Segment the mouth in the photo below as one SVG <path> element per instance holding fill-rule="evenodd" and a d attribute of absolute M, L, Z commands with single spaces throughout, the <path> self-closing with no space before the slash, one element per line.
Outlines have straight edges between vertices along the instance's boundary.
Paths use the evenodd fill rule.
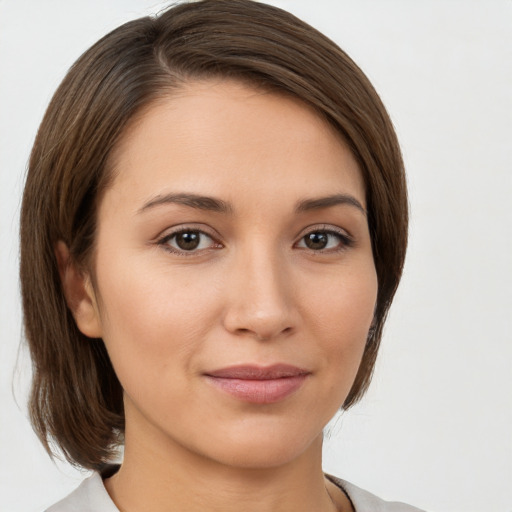
<path fill-rule="evenodd" d="M 298 390 L 303 384 L 311 372 L 288 364 L 277 364 L 271 366 L 263 367 L 255 365 L 243 365 L 230 367 L 208 372 L 204 374 L 210 383 L 218 389 L 242 401 L 257 404 L 272 404 L 283 400 Z"/>

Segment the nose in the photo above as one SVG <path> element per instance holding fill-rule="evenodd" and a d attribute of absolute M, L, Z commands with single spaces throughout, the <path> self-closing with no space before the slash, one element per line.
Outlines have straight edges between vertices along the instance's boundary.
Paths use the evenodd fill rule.
<path fill-rule="evenodd" d="M 230 332 L 240 336 L 248 336 L 261 341 L 270 340 L 290 334 L 296 329 L 298 317 L 293 298 L 293 284 L 287 263 L 278 255 L 266 250 L 258 249 L 250 251 L 245 251 L 237 257 L 237 261 L 232 267 L 226 284 L 228 298 L 223 319 L 224 327 Z"/>

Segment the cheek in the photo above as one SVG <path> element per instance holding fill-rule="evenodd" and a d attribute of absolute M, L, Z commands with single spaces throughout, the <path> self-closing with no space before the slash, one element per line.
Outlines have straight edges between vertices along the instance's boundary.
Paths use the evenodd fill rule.
<path fill-rule="evenodd" d="M 317 284 L 315 293 L 310 293 L 308 299 L 304 303 L 311 319 L 312 338 L 321 340 L 320 347 L 326 368 L 331 374 L 333 384 L 350 387 L 357 372 L 364 350 L 368 333 L 373 320 L 378 288 L 375 270 L 371 260 L 360 272 L 338 274 L 337 278 L 332 276 Z"/>
<path fill-rule="evenodd" d="M 298 298 L 304 307 L 301 316 L 305 319 L 306 339 L 304 350 L 312 350 L 314 360 L 318 362 L 313 400 L 308 405 L 308 416 L 318 429 L 323 428 L 344 403 L 353 384 L 362 359 L 369 329 L 373 320 L 377 291 L 377 280 L 372 260 L 357 272 L 344 272 L 340 268 L 330 276 L 319 279 L 316 272 L 316 280 L 308 279 L 308 283 L 301 283 L 301 290 L 311 290 Z M 314 282 L 315 286 L 305 286 Z"/>
<path fill-rule="evenodd" d="M 373 319 L 378 289 L 376 273 L 371 260 L 357 272 L 338 272 L 331 275 L 326 275 L 321 279 L 316 278 L 313 286 L 303 287 L 311 290 L 304 297 L 303 303 L 315 320 L 315 324 L 320 328 L 332 331 L 334 336 L 336 332 L 345 333 L 342 339 L 351 340 L 357 340 L 363 333 L 365 337 Z"/>
<path fill-rule="evenodd" d="M 201 345 L 216 318 L 216 287 L 205 288 L 200 281 L 187 279 L 186 273 L 180 272 L 170 273 L 167 267 L 149 266 L 136 257 L 132 258 L 125 257 L 121 260 L 98 263 L 101 302 L 100 307 L 103 338 L 115 369 L 121 381 L 125 375 L 132 380 L 136 376 L 147 375 L 154 376 L 155 372 L 170 371 L 174 365 L 177 369 L 189 366 L 191 354 Z"/>

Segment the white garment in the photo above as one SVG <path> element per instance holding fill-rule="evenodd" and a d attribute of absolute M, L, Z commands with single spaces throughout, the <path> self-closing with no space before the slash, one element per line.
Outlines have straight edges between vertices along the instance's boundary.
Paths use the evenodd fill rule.
<path fill-rule="evenodd" d="M 104 486 L 102 478 L 99 473 L 95 473 L 84 481 L 78 488 L 65 498 L 49 508 L 46 512 L 119 512 L 118 508 L 114 504 Z M 330 480 L 341 488 L 350 499 L 356 512 L 422 512 L 421 510 L 406 504 L 395 502 L 387 502 L 364 490 L 343 480 L 331 476 L 327 476 Z"/>

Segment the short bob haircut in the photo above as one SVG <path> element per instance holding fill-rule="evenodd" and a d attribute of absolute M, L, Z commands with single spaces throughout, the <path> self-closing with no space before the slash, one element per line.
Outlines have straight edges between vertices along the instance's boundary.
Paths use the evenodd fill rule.
<path fill-rule="evenodd" d="M 386 316 L 401 276 L 407 243 L 408 205 L 403 163 L 395 132 L 384 106 L 366 76 L 336 44 L 310 26 L 281 9 L 249 0 L 202 0 L 175 5 L 155 17 L 144 17 L 124 24 L 101 39 L 80 57 L 70 70 L 53 97 L 40 126 L 30 158 L 21 212 L 21 282 L 25 329 L 33 364 L 33 378 L 29 408 L 33 427 L 51 456 L 57 447 L 71 464 L 90 469 L 103 469 L 123 443 L 124 423 L 123 394 L 102 340 L 90 340 L 78 330 L 63 293 L 55 253 L 56 242 L 63 240 L 69 248 L 72 260 L 82 269 L 93 270 L 97 210 L 103 193 L 113 178 L 109 158 L 129 123 L 157 100 L 170 95 L 192 81 L 215 79 L 237 80 L 261 90 L 291 96 L 313 107 L 324 120 L 334 127 L 357 160 L 365 181 L 369 228 L 378 281 L 378 294 L 375 315 L 357 376 L 343 407 L 348 408 L 361 398 L 370 382 Z"/>

